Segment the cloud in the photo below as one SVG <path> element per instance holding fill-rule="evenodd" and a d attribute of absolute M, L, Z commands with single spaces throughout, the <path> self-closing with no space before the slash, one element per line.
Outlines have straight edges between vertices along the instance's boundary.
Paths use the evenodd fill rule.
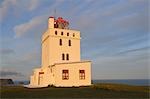
<path fill-rule="evenodd" d="M 24 0 L 3 0 L 1 4 L 0 11 L 1 12 L 0 17 L 0 21 L 3 21 L 4 18 L 7 17 L 8 13 L 14 13 L 14 15 L 22 12 L 23 11 L 29 11 L 29 12 L 34 10 L 39 7 L 39 5 L 42 3 L 40 1 L 42 0 L 28 0 L 30 1 Z"/>
<path fill-rule="evenodd" d="M 9 67 L 13 65 L 13 66 L 29 66 L 34 65 L 32 66 L 39 65 L 40 65 L 41 60 L 39 59 L 41 58 L 40 54 L 41 56 L 40 51 L 37 52 L 36 51 L 32 52 L 22 53 L 21 55 L 17 56 L 16 55 L 12 57 L 7 57 L 7 61 L 5 57 L 2 57 L 1 62 L 1 66 L 6 67 L 4 66 L 9 66 Z M 17 67 L 19 68 L 21 67 Z"/>
<path fill-rule="evenodd" d="M 18 77 L 23 76 L 24 76 L 24 75 L 20 73 L 15 71 L 6 70 L 2 70 L 0 71 L 0 75 L 1 77 L 14 76 L 20 76 Z"/>
<path fill-rule="evenodd" d="M 37 53 L 35 49 L 33 49 L 34 51 L 32 52 L 22 53 L 18 55 L 15 55 L 11 57 L 6 57 L 5 59 L 4 55 L 1 59 L 0 64 L 1 64 L 0 69 L 1 69 L 0 72 L 0 76 L 4 78 L 11 78 L 15 80 L 29 80 L 29 78 L 32 73 L 32 69 L 40 67 L 41 61 L 40 51 L 38 49 L 39 53 L 38 51 Z"/>
<path fill-rule="evenodd" d="M 133 13 L 138 12 L 144 9 L 147 9 L 148 5 L 148 1 L 146 0 L 128 0 L 124 1 L 118 1 L 118 2 L 111 5 L 105 8 L 107 9 L 104 9 L 103 16 L 105 17 L 109 17 L 110 18 L 116 16 L 123 16 L 124 15 Z M 139 9 L 140 8 L 142 9 Z"/>
<path fill-rule="evenodd" d="M 45 20 L 47 19 L 47 15 L 43 15 L 45 16 L 38 16 L 33 18 L 27 22 L 22 24 L 16 25 L 13 29 L 15 33 L 15 37 L 19 37 L 18 38 L 23 36 L 28 33 L 30 33 L 31 30 L 37 30 L 43 26 L 40 26 L 46 22 Z"/>
<path fill-rule="evenodd" d="M 141 2 L 136 2 L 136 0 L 130 3 L 129 4 L 130 0 L 128 1 L 121 1 L 114 3 L 106 5 L 103 9 L 104 10 L 94 8 L 93 10 L 91 7 L 87 14 L 83 13 L 80 17 L 81 20 L 76 20 L 77 23 L 78 21 L 78 27 L 81 31 L 82 35 L 82 43 L 81 41 L 82 46 L 81 46 L 83 51 L 82 55 L 91 59 L 95 56 L 101 55 L 108 56 L 116 54 L 126 50 L 132 50 L 140 48 L 147 47 L 148 38 L 148 26 L 147 5 L 145 1 L 141 0 Z M 85 54 L 89 52 L 89 55 Z M 145 4 L 144 8 L 143 4 Z"/>
<path fill-rule="evenodd" d="M 142 54 L 136 55 L 128 54 L 130 55 L 118 56 L 110 56 L 108 57 L 100 56 L 95 59 L 93 59 L 93 63 L 92 67 L 93 73 L 93 79 L 123 79 L 121 78 L 126 79 L 149 79 L 148 72 L 149 74 L 149 67 L 150 69 L 148 55 L 146 54 Z"/>
<path fill-rule="evenodd" d="M 0 13 L 1 11 L 0 16 L 0 21 L 2 21 L 2 20 L 7 14 L 7 13 L 11 6 L 15 6 L 17 4 L 17 0 L 3 0 L 3 1 L 0 6 L 1 6 L 0 9 Z"/>
<path fill-rule="evenodd" d="M 3 79 L 11 79 L 15 81 L 27 80 L 26 79 L 28 78 L 21 72 L 17 71 L 17 68 L 16 70 L 14 66 L 13 69 L 12 69 L 5 67 L 6 68 L 1 68 L 0 73 L 0 78 Z"/>
<path fill-rule="evenodd" d="M 138 30 L 139 31 L 143 31 L 148 33 L 148 14 L 147 13 L 149 12 L 145 11 L 141 11 L 140 13 L 136 13 L 124 16 L 115 20 L 114 23 L 115 24 L 116 22 L 116 26 L 119 27 L 120 27 L 120 29 L 136 31 Z"/>
<path fill-rule="evenodd" d="M 37 52 L 33 51 L 35 52 L 31 52 L 25 55 L 24 56 L 22 60 L 22 62 L 25 62 L 23 63 L 28 62 L 32 61 L 32 63 L 36 63 L 42 60 L 40 60 L 41 56 L 41 55 L 39 51 Z"/>
<path fill-rule="evenodd" d="M 42 0 L 30 0 L 28 9 L 30 10 L 28 11 L 31 11 L 37 8 L 40 4 L 40 1 Z"/>
<path fill-rule="evenodd" d="M 5 55 L 14 54 L 16 52 L 13 50 L 8 48 L 6 49 L 0 49 L 0 53 Z"/>
<path fill-rule="evenodd" d="M 135 52 L 135 53 L 140 51 L 144 51 L 145 53 L 149 53 L 148 52 L 150 49 L 150 47 L 145 46 L 147 47 L 133 49 L 129 49 L 121 52 L 116 53 L 119 55 L 130 53 Z"/>

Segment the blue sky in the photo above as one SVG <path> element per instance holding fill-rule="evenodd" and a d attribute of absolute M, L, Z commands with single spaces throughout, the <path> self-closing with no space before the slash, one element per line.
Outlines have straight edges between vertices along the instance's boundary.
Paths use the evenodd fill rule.
<path fill-rule="evenodd" d="M 41 36 L 47 28 L 47 21 L 48 17 L 54 15 L 54 11 L 56 8 L 56 16 L 60 16 L 70 21 L 70 28 L 80 30 L 82 38 L 81 41 L 81 55 L 82 59 L 92 60 L 92 78 L 95 79 L 145 79 L 150 78 L 149 75 L 150 70 L 149 59 L 150 42 L 149 41 L 150 36 L 148 30 L 148 0 L 1 0 L 0 3 L 0 59 L 1 77 L 6 78 L 12 78 L 15 80 L 28 80 L 30 75 L 32 74 L 32 69 L 35 68 L 40 67 L 41 61 Z"/>

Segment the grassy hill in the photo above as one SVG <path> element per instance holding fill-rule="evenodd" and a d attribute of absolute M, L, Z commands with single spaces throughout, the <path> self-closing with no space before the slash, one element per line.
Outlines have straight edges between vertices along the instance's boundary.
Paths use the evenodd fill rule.
<path fill-rule="evenodd" d="M 108 84 L 105 83 L 101 84 L 95 84 L 89 87 L 71 88 L 57 88 L 51 87 L 47 88 L 33 89 L 28 89 L 21 86 L 3 86 L 0 88 L 1 92 L 1 98 L 102 98 L 113 98 L 117 99 L 121 98 L 136 99 L 148 99 L 150 98 L 149 96 L 150 86 L 133 86 L 121 84 Z"/>

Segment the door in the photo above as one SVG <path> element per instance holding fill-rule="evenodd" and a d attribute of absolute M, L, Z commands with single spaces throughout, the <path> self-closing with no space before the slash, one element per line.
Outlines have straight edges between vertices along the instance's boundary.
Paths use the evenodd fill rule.
<path fill-rule="evenodd" d="M 44 72 L 39 72 L 39 73 L 38 85 L 41 85 L 43 82 L 43 78 Z"/>

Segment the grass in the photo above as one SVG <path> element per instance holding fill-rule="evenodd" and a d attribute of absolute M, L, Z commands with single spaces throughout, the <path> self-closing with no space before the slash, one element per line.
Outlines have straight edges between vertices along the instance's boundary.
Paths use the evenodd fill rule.
<path fill-rule="evenodd" d="M 113 98 L 117 99 L 121 98 L 136 99 L 138 98 L 143 99 L 148 99 L 150 98 L 149 96 L 150 86 L 132 86 L 120 84 L 107 84 L 101 83 L 103 84 L 96 84 L 89 87 L 71 88 L 57 88 L 51 87 L 47 88 L 33 89 L 28 89 L 21 86 L 2 86 L 0 90 L 1 90 L 1 98 L 36 98 Z"/>

